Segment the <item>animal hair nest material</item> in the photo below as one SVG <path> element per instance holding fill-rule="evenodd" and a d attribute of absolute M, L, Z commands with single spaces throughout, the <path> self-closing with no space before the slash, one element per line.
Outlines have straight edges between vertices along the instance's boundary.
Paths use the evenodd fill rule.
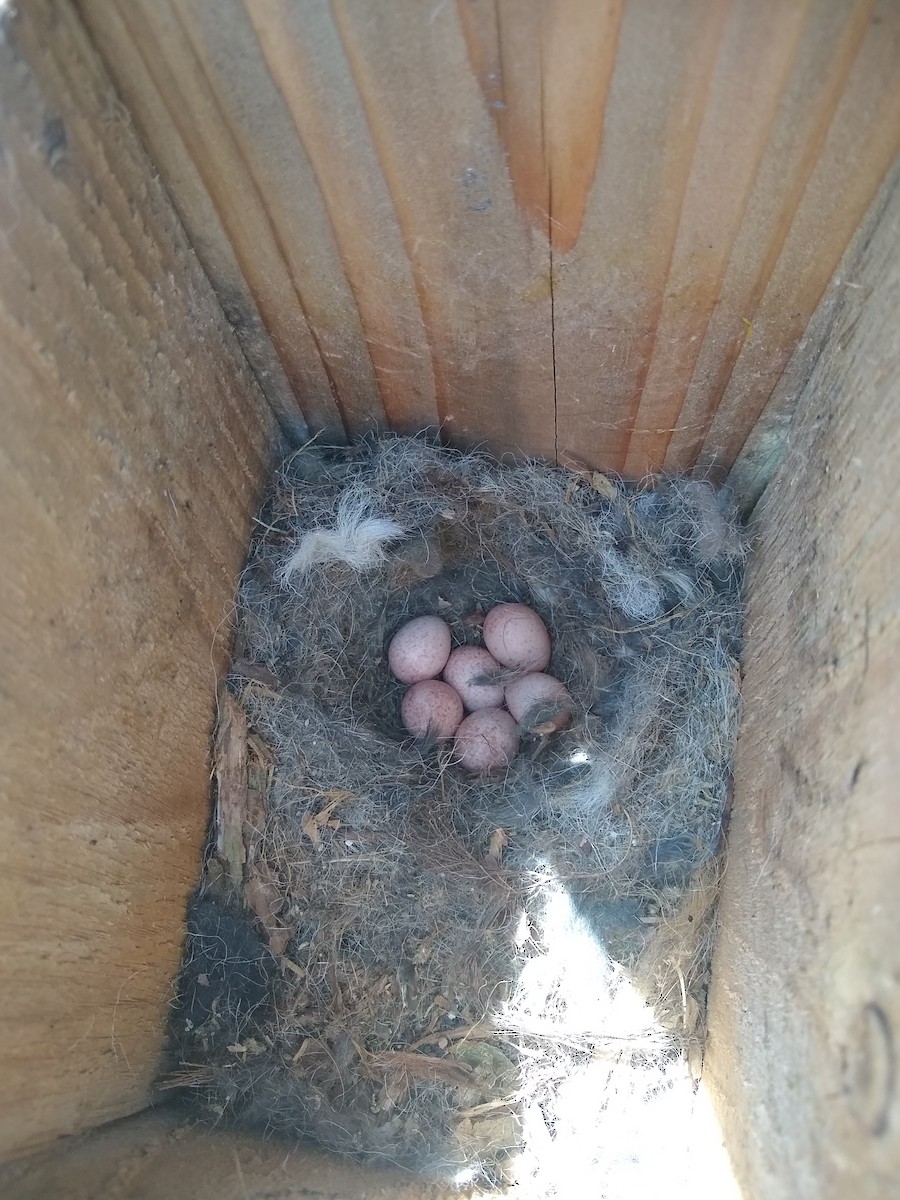
<path fill-rule="evenodd" d="M 660 478 L 635 483 L 528 462 L 506 467 L 483 455 L 449 452 L 420 439 L 392 437 L 338 449 L 307 448 L 286 460 L 262 513 L 240 586 L 235 658 L 226 698 L 241 741 L 235 762 L 246 809 L 237 821 L 244 847 L 223 866 L 223 778 L 220 774 L 217 839 L 192 916 L 172 1031 L 181 1066 L 176 1077 L 216 1119 L 319 1142 L 332 1150 L 447 1176 L 466 1168 L 496 1181 L 517 1158 L 539 1177 L 534 1137 L 566 1147 L 573 1081 L 602 1060 L 605 1083 L 592 1086 L 594 1130 L 610 1106 L 611 1064 L 649 1091 L 701 1037 L 717 865 L 726 815 L 738 706 L 739 594 L 745 543 L 727 494 L 692 479 Z M 386 668 L 386 647 L 399 626 L 416 615 L 438 614 L 450 624 L 456 644 L 480 644 L 482 614 L 503 601 L 524 602 L 539 612 L 553 635 L 552 673 L 569 686 L 576 717 L 561 733 L 524 736 L 522 752 L 504 775 L 472 777 L 455 766 L 446 748 L 409 739 L 398 718 L 402 689 Z M 625 987 L 646 997 L 638 1017 L 620 1018 Z M 587 1137 L 585 1170 L 602 1171 L 602 1139 Z M 256 914 L 255 950 L 247 946 L 247 909 Z"/>

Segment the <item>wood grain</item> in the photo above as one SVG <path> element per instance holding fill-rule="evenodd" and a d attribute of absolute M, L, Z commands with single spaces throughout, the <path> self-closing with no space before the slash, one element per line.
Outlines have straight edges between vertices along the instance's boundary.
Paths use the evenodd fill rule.
<path fill-rule="evenodd" d="M 455 0 L 403 0 L 379 7 L 365 0 L 220 0 L 79 0 L 81 9 L 166 180 L 184 221 L 265 389 L 295 395 L 312 429 L 337 436 L 387 424 L 401 430 L 438 429 L 449 443 L 584 462 L 636 476 L 662 467 L 720 477 L 730 468 L 763 409 L 900 146 L 900 6 L 885 0 Z"/>
<path fill-rule="evenodd" d="M 744 340 L 736 364 L 717 406 L 697 464 L 698 472 L 714 477 L 731 461 L 763 410 L 843 252 L 900 150 L 900 5 L 884 0 L 875 7 L 828 130 L 771 275 L 760 282 L 761 300 L 751 316 L 752 335 Z"/>
<path fill-rule="evenodd" d="M 425 6 L 417 0 L 402 0 L 380 10 L 362 0 L 337 0 L 331 7 L 346 58 L 387 181 L 413 271 L 415 288 L 428 332 L 442 426 L 448 439 L 466 444 L 481 443 L 498 452 L 520 448 L 552 457 L 555 450 L 548 248 L 545 231 L 525 225 L 517 208 L 501 147 L 469 64 L 465 41 L 453 5 Z"/>
<path fill-rule="evenodd" d="M 324 4 L 305 13 L 285 5 L 248 5 L 245 17 L 258 44 L 263 73 L 269 74 L 282 99 L 309 163 L 306 190 L 316 192 L 327 219 L 336 257 L 322 278 L 333 291 L 346 279 L 358 313 L 357 322 L 377 380 L 374 396 L 367 384 L 350 383 L 364 409 L 379 397 L 392 426 L 408 433 L 437 426 L 440 419 L 431 349 L 400 224 L 356 91 L 334 22 Z M 350 353 L 359 338 L 336 317 L 330 322 Z M 208 8 L 201 3 L 183 3 L 182 7 L 195 23 Z M 294 218 L 301 232 L 300 245 L 305 243 L 306 205 L 295 208 Z"/>
<path fill-rule="evenodd" d="M 664 460 L 671 465 L 693 460 L 699 453 L 717 406 L 746 340 L 760 337 L 758 307 L 789 235 L 795 214 L 817 163 L 873 13 L 874 0 L 864 0 L 846 5 L 817 2 L 811 6 L 796 51 L 793 68 L 748 196 L 746 208 L 701 346 L 697 351 L 677 423 L 669 439 Z M 744 436 L 752 425 L 743 418 L 739 429 Z M 836 266 L 830 261 L 822 264 L 829 277 Z M 803 317 L 809 316 L 809 296 L 800 310 Z M 813 357 L 806 356 L 807 372 Z"/>
<path fill-rule="evenodd" d="M 413 1177 L 409 1173 L 340 1160 L 310 1146 L 291 1146 L 273 1139 L 199 1127 L 176 1110 L 157 1110 L 139 1115 L 67 1141 L 40 1155 L 0 1168 L 0 1186 L 4 1200 L 158 1200 L 363 1200 L 474 1200 L 475 1192 Z"/>
<path fill-rule="evenodd" d="M 565 252 L 577 241 L 599 154 L 606 98 L 616 54 L 623 0 L 560 0 L 550 5 L 533 0 L 458 0 L 457 7 L 472 65 L 498 129 L 506 153 L 509 172 L 520 208 L 546 233 L 557 252 Z M 556 195 L 551 195 L 551 181 L 555 181 Z"/>
<path fill-rule="evenodd" d="M 686 392 L 715 301 L 720 291 L 753 184 L 793 66 L 809 8 L 809 3 L 782 4 L 779 0 L 763 0 L 759 3 L 733 5 L 726 17 L 681 206 L 678 228 L 654 334 L 653 347 L 623 467 L 626 474 L 639 475 L 663 459 L 674 427 L 672 397 Z"/>
<path fill-rule="evenodd" d="M 722 35 L 727 6 L 700 0 L 675 6 L 664 0 L 650 0 L 643 4 L 627 4 L 619 36 L 617 60 L 607 103 L 598 167 L 580 237 L 571 252 L 554 261 L 554 298 L 559 444 L 562 450 L 611 469 L 623 468 L 650 363 L 689 174 Z"/>
<path fill-rule="evenodd" d="M 314 331 L 310 326 L 299 282 L 293 277 L 279 233 L 238 133 L 234 129 L 172 5 L 166 0 L 151 4 L 127 3 L 115 10 L 125 34 L 177 134 L 183 143 L 209 196 L 210 204 L 227 235 L 236 264 L 271 339 L 272 346 L 296 396 L 303 398 L 304 412 L 310 425 L 334 438 L 344 433 L 336 389 Z M 86 17 L 93 18 L 92 30 L 101 32 L 100 46 L 106 45 L 116 27 L 107 25 L 110 6 L 102 2 L 82 6 Z M 117 55 L 118 82 L 126 84 Z M 158 140 L 150 146 L 156 152 Z M 193 221 L 187 231 L 194 232 Z"/>
<path fill-rule="evenodd" d="M 144 1106 L 163 1042 L 167 999 L 180 954 L 184 900 L 194 884 L 208 807 L 207 755 L 217 668 L 224 654 L 234 582 L 276 438 L 274 418 L 227 326 L 221 309 L 83 28 L 68 3 L 36 0 L 0 17 L 0 504 L 3 510 L 0 653 L 0 1036 L 3 1046 L 0 1155 L 6 1156 Z"/>
<path fill-rule="evenodd" d="M 865 262 L 870 243 L 900 187 L 900 160 L 890 171 L 854 236 L 825 291 L 792 356 L 778 379 L 769 402 L 750 432 L 726 479 L 726 483 L 740 500 L 746 518 L 763 494 L 790 441 L 792 424 L 805 386 L 810 376 L 810 363 L 815 363 L 825 350 L 834 331 L 836 321 L 846 306 L 849 294 L 861 290 L 857 277 Z"/>
<path fill-rule="evenodd" d="M 900 896 L 900 810 L 897 805 L 900 632 L 900 527 L 895 517 L 896 466 L 900 444 L 900 187 L 897 181 L 854 275 L 855 288 L 843 290 L 829 340 L 803 392 L 786 458 L 755 511 L 755 550 L 747 582 L 748 608 L 743 690 L 745 709 L 735 772 L 735 798 L 713 976 L 706 1078 L 715 1092 L 731 1152 L 747 1195 L 772 1200 L 874 1200 L 894 1194 L 900 1173 L 900 1080 L 897 1069 L 900 1028 L 900 953 L 895 916 Z"/>

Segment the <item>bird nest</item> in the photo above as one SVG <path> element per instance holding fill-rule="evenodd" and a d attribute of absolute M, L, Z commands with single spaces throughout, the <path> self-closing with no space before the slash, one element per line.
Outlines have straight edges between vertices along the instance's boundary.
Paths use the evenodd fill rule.
<path fill-rule="evenodd" d="M 317 1141 L 334 1150 L 436 1174 L 538 1177 L 556 1147 L 600 1180 L 612 1151 L 598 1131 L 622 1090 L 647 1099 L 701 1042 L 716 875 L 727 811 L 738 706 L 739 594 L 745 544 L 727 494 L 690 479 L 655 478 L 636 483 L 534 463 L 509 465 L 398 436 L 337 449 L 305 448 L 285 462 L 259 520 L 238 595 L 235 658 L 221 701 L 215 754 L 216 814 L 203 880 L 193 907 L 172 1027 L 179 1068 L 171 1078 L 217 1119 Z M 576 712 L 566 729 L 522 729 L 522 751 L 503 773 L 474 775 L 459 768 L 447 744 L 409 738 L 399 718 L 403 689 L 387 668 L 386 648 L 397 629 L 411 617 L 434 613 L 449 623 L 456 645 L 480 645 L 484 613 L 510 600 L 535 608 L 552 634 L 551 673 L 567 684 Z"/>

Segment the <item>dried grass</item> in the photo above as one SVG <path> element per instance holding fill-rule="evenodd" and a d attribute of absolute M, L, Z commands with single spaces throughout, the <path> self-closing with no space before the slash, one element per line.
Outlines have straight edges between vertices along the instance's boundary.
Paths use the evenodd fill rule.
<path fill-rule="evenodd" d="M 226 1120 L 292 1136 L 309 1136 L 337 1151 L 447 1175 L 468 1167 L 496 1182 L 516 1159 L 535 1196 L 555 1194 L 559 1185 L 542 1169 L 586 1122 L 603 1120 L 616 1094 L 656 1090 L 684 1053 L 701 1044 L 715 886 L 738 711 L 739 587 L 745 546 L 727 496 L 696 480 L 658 479 L 635 485 L 531 463 L 506 468 L 484 456 L 454 454 L 418 440 L 390 437 L 348 449 L 309 448 L 288 459 L 263 512 L 240 588 L 235 670 L 228 684 L 256 739 L 257 790 L 265 776 L 265 813 L 249 839 L 245 877 L 274 951 L 270 1000 L 234 1024 L 232 996 L 224 988 L 208 1021 L 185 1028 L 185 1007 L 200 986 L 190 964 L 204 925 L 195 920 L 173 1024 L 181 1061 L 202 1066 L 193 1091 L 207 1110 Z M 450 623 L 457 643 L 479 644 L 479 614 L 503 600 L 529 603 L 543 616 L 555 639 L 551 671 L 566 682 L 578 708 L 570 728 L 550 736 L 525 737 L 522 753 L 504 777 L 470 777 L 454 766 L 447 749 L 409 740 L 398 720 L 402 688 L 388 674 L 384 650 L 394 631 L 409 617 L 436 612 Z M 604 1194 L 602 1150 L 582 1138 L 598 1196 Z M 590 1078 L 595 1111 L 586 1114 L 583 1091 L 572 1109 L 573 1080 Z M 637 985 L 652 1007 L 633 1002 L 625 1021 L 621 999 Z M 205 891 L 238 899 L 208 872 Z"/>

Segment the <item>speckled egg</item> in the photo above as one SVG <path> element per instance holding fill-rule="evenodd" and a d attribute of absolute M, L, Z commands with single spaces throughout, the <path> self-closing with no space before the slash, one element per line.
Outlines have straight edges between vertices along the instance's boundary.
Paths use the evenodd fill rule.
<path fill-rule="evenodd" d="M 564 684 L 553 677 L 543 673 L 529 673 L 507 685 L 505 691 L 505 700 L 511 714 L 517 722 L 526 721 L 530 727 L 536 719 L 541 727 L 541 732 L 550 732 L 562 728 L 571 720 L 572 698 Z"/>
<path fill-rule="evenodd" d="M 402 682 L 412 684 L 438 676 L 446 665 L 452 646 L 451 632 L 446 622 L 435 616 L 423 616 L 410 621 L 400 628 L 392 640 L 388 649 L 388 664 L 393 675 Z"/>
<path fill-rule="evenodd" d="M 478 678 L 492 677 L 503 668 L 487 650 L 472 646 L 463 646 L 452 650 L 443 672 L 443 679 L 454 688 L 461 698 L 466 709 L 470 712 L 487 708 L 499 708 L 503 703 L 504 696 L 503 685 L 496 683 L 477 683 Z"/>
<path fill-rule="evenodd" d="M 406 693 L 401 703 L 401 719 L 408 732 L 416 737 L 432 737 L 438 740 L 444 740 L 453 736 L 463 719 L 463 703 L 459 696 L 450 685 L 439 680 L 429 679 L 414 684 Z"/>
<path fill-rule="evenodd" d="M 542 671 L 550 661 L 551 646 L 549 633 L 543 621 L 532 609 L 520 604 L 501 604 L 490 610 L 485 617 L 483 629 L 485 647 L 503 666 L 534 671 Z"/>
<path fill-rule="evenodd" d="M 506 768 L 519 751 L 519 735 L 515 721 L 506 710 L 495 708 L 485 708 L 472 713 L 464 719 L 457 730 L 454 748 L 457 762 L 467 770 L 475 772 L 501 770 Z"/>

